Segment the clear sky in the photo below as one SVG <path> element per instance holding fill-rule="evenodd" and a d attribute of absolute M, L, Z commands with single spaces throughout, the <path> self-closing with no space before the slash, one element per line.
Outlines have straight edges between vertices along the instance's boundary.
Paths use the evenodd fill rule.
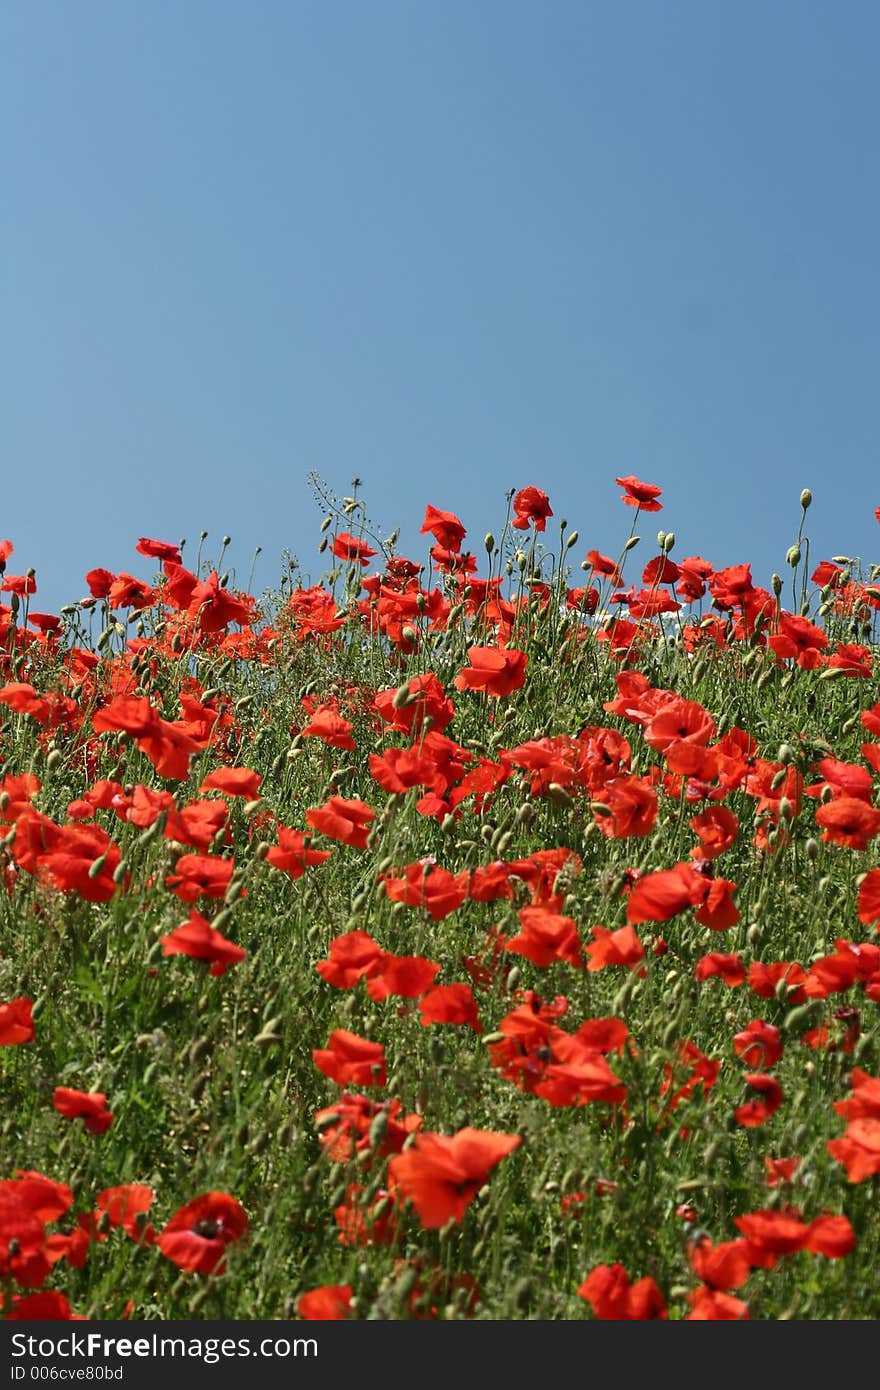
<path fill-rule="evenodd" d="M 226 533 L 240 586 L 260 545 L 254 588 L 277 583 L 286 546 L 313 580 L 324 570 L 310 469 L 343 494 L 358 474 L 371 516 L 385 534 L 399 525 L 403 553 L 424 561 L 430 538 L 418 536 L 426 503 L 458 512 L 478 553 L 486 528 L 501 529 L 508 489 L 536 484 L 581 536 L 574 560 L 592 546 L 616 555 L 632 520 L 613 478 L 630 473 L 663 487 L 664 511 L 641 521 L 643 561 L 655 553 L 658 525 L 677 534 L 674 557 L 699 553 L 719 566 L 751 560 L 755 582 L 767 585 L 797 532 L 801 488 L 814 491 L 808 526 L 815 560 L 842 553 L 880 561 L 880 369 L 879 5 L 869 0 L 316 0 L 5 0 L 0 18 L 0 374 L 3 474 L 0 533 L 15 543 L 9 573 L 35 566 L 40 612 L 83 596 L 85 571 L 98 566 L 151 578 L 156 566 L 133 551 L 139 535 L 186 543 L 191 563 L 203 529 L 209 559 Z"/>

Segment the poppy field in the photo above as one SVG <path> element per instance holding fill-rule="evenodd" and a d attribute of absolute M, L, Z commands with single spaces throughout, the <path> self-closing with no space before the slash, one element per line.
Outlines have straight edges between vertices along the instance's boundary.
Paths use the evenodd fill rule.
<path fill-rule="evenodd" d="M 0 542 L 0 1081 L 0 1309 L 11 1319 L 871 1319 L 880 1316 L 880 803 L 879 568 L 848 556 L 810 556 L 808 490 L 801 495 L 797 535 L 765 589 L 745 562 L 720 569 L 665 530 L 661 487 L 620 477 L 621 539 L 612 556 L 591 547 L 538 486 L 511 491 L 496 535 L 474 538 L 458 512 L 426 504 L 422 555 L 403 556 L 372 524 L 358 487 L 338 498 L 318 478 L 320 579 L 312 582 L 293 561 L 261 597 L 235 587 L 219 556 L 142 536 L 127 574 L 94 567 L 73 578 L 82 595 L 54 614 L 39 611 L 39 566 L 16 574 L 14 537 Z"/>

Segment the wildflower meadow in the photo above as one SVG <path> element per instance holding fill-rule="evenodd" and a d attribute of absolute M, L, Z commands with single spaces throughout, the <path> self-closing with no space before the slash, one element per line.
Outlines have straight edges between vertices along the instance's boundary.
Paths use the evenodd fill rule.
<path fill-rule="evenodd" d="M 21 573 L 13 536 L 0 542 L 0 1079 L 0 1297 L 4 1319 L 848 1320 L 880 1317 L 880 939 L 880 694 L 877 675 L 880 569 L 867 558 L 810 554 L 808 489 L 768 588 L 743 563 L 716 569 L 697 537 L 667 532 L 661 487 L 630 476 L 607 481 L 620 492 L 621 537 L 609 556 L 536 485 L 500 496 L 496 535 L 469 535 L 465 508 L 433 488 L 421 525 L 422 553 L 405 555 L 372 525 L 359 482 L 342 498 L 313 477 L 321 576 L 313 581 L 292 561 L 263 595 L 233 588 L 220 553 L 144 536 L 132 547 L 131 573 L 81 566 L 59 614 L 39 611 L 39 563 Z"/>

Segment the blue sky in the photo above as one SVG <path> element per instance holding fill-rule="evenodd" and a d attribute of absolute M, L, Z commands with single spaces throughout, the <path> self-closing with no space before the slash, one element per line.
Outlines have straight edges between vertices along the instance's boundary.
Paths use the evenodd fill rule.
<path fill-rule="evenodd" d="M 641 521 L 640 560 L 654 554 L 657 525 L 676 532 L 675 556 L 701 554 L 719 566 L 750 560 L 756 582 L 767 584 L 797 532 L 801 488 L 815 495 L 807 523 L 815 561 L 841 552 L 880 561 L 878 423 L 880 191 L 878 185 L 880 7 L 855 0 L 631 0 L 525 3 L 515 0 L 341 0 L 328 4 L 273 0 L 6 1 L 0 23 L 2 398 L 3 487 L 0 532 L 15 544 L 9 572 L 35 566 L 40 612 L 83 596 L 85 571 L 98 565 L 150 578 L 155 568 L 133 551 L 139 535 L 186 542 L 191 563 L 203 529 L 209 559 L 227 532 L 236 579 L 243 587 L 258 545 L 254 589 L 277 583 L 286 546 L 311 580 L 324 570 L 310 469 L 343 495 L 359 475 L 370 515 L 384 534 L 400 526 L 402 552 L 423 561 L 429 538 L 418 536 L 426 502 L 459 513 L 478 552 L 486 529 L 501 530 L 507 490 L 536 484 L 580 535 L 575 561 L 591 546 L 616 555 L 632 522 L 613 477 L 632 473 L 663 488 L 664 511 Z"/>

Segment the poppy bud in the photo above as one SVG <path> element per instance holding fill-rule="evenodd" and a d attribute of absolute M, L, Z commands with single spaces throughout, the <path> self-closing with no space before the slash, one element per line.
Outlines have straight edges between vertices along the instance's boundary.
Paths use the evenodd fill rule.
<path fill-rule="evenodd" d="M 798 544 L 791 545 L 786 553 L 786 563 L 793 568 L 797 567 L 801 560 L 801 550 Z"/>
<path fill-rule="evenodd" d="M 800 499 L 800 504 L 804 511 L 808 509 L 812 501 L 812 493 L 807 487 L 801 492 Z"/>
<path fill-rule="evenodd" d="M 640 537 L 636 535 L 632 535 L 627 541 L 624 547 L 624 551 L 627 552 L 636 546 L 640 541 Z"/>
<path fill-rule="evenodd" d="M 495 546 L 495 539 L 493 533 L 490 531 L 486 533 L 484 540 L 484 546 L 488 554 L 491 553 Z"/>

